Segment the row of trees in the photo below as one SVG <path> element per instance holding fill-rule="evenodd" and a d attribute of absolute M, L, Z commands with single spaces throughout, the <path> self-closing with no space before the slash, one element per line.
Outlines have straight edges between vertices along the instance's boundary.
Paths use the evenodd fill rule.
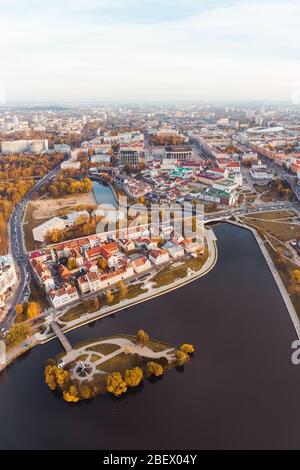
<path fill-rule="evenodd" d="M 92 395 L 92 390 L 88 386 L 83 384 L 79 387 L 78 387 L 72 383 L 69 371 L 60 368 L 52 364 L 48 364 L 45 369 L 45 381 L 51 391 L 58 390 L 62 391 L 65 401 L 74 403 L 79 401 L 81 399 L 89 399 Z"/>
<path fill-rule="evenodd" d="M 50 155 L 35 156 L 25 155 L 0 157 L 0 247 L 0 255 L 7 253 L 8 245 L 7 225 L 14 208 L 26 194 L 34 185 L 36 181 L 31 177 L 35 176 L 42 177 L 57 165 L 63 158 L 62 154 L 57 153 Z"/>
<path fill-rule="evenodd" d="M 61 173 L 52 184 L 48 188 L 50 194 L 53 198 L 57 198 L 62 196 L 79 193 L 86 193 L 91 191 L 93 183 L 90 179 L 86 177 L 81 180 L 77 180 L 69 177 L 65 178 Z"/>
<path fill-rule="evenodd" d="M 32 301 L 25 305 L 21 304 L 17 304 L 16 307 L 17 318 L 19 322 L 35 318 L 41 314 L 41 307 L 39 303 L 37 302 Z"/>
<path fill-rule="evenodd" d="M 33 177 L 42 177 L 46 174 L 63 160 L 64 156 L 63 154 L 57 152 L 50 155 L 37 155 L 37 156 L 21 154 L 15 155 L 9 155 L 0 157 L 0 181 L 18 180 Z"/>
<path fill-rule="evenodd" d="M 31 329 L 29 324 L 27 323 L 22 323 L 20 324 L 14 324 L 10 329 L 6 337 L 6 342 L 7 348 L 11 348 L 17 345 L 26 339 L 30 334 Z"/>
<path fill-rule="evenodd" d="M 180 136 L 174 135 L 156 135 L 158 134 L 149 136 L 149 144 L 155 146 L 176 145 L 180 145 L 184 143 L 184 138 Z"/>

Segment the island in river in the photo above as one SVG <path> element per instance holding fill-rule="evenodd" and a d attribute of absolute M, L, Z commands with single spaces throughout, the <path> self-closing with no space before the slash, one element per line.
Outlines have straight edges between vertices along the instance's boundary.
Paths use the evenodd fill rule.
<path fill-rule="evenodd" d="M 55 360 L 50 359 L 45 369 L 45 381 L 51 390 L 60 390 L 66 402 L 77 402 L 83 399 L 87 399 L 108 392 L 116 396 L 120 396 L 130 388 L 137 387 L 144 379 L 162 376 L 164 371 L 173 367 L 183 367 L 189 360 L 194 351 L 193 344 L 183 344 L 177 349 L 167 343 L 151 340 L 145 331 L 139 330 L 135 336 L 121 335 L 104 339 L 96 339 L 79 343 L 65 354 L 60 354 Z"/>

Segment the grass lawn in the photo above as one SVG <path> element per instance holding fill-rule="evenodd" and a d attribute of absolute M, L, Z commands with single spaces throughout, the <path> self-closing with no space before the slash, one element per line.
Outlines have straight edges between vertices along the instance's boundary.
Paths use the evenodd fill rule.
<path fill-rule="evenodd" d="M 246 215 L 243 217 L 248 218 L 255 218 L 267 220 L 286 219 L 291 218 L 295 216 L 295 214 L 293 211 L 289 211 L 283 210 L 285 211 L 280 211 L 260 212 L 254 213 L 250 215 Z"/>
<path fill-rule="evenodd" d="M 277 255 L 267 242 L 265 245 L 271 257 L 282 280 L 286 288 L 290 295 L 291 300 L 300 319 L 300 286 L 294 285 L 292 284 L 291 279 L 292 272 L 297 269 L 295 265 L 289 261 L 281 258 L 280 262 Z"/>
<path fill-rule="evenodd" d="M 63 321 L 69 322 L 79 318 L 86 313 L 91 313 L 95 312 L 99 310 L 101 313 L 101 308 L 109 305 L 110 306 L 116 305 L 125 299 L 133 299 L 139 295 L 146 292 L 146 290 L 142 288 L 142 283 L 135 285 L 129 285 L 126 295 L 119 292 L 114 294 L 114 296 L 112 301 L 108 303 L 106 299 L 100 301 L 100 308 L 94 307 L 89 308 L 88 304 L 85 302 L 83 302 L 70 309 L 59 318 Z"/>
<path fill-rule="evenodd" d="M 32 230 L 39 225 L 40 225 L 47 220 L 49 220 L 47 218 L 38 220 L 34 220 L 33 216 L 34 208 L 33 204 L 30 202 L 28 202 L 25 218 L 24 217 L 23 229 L 25 242 L 25 246 L 27 251 L 32 251 L 41 247 L 41 243 L 37 242 L 34 241 L 32 233 Z"/>
<path fill-rule="evenodd" d="M 106 343 L 104 344 L 100 344 L 93 346 L 90 347 L 86 350 L 91 351 L 95 351 L 100 353 L 106 355 L 110 354 L 119 349 L 119 346 L 111 343 Z M 99 360 L 99 357 L 98 358 Z"/>
<path fill-rule="evenodd" d="M 186 261 L 182 265 L 175 268 L 171 268 L 167 266 L 160 271 L 157 275 L 153 277 L 153 281 L 156 282 L 156 287 L 160 287 L 164 285 L 168 285 L 172 283 L 178 279 L 183 279 L 186 275 L 189 268 L 195 271 L 199 271 L 205 263 L 208 257 L 208 253 L 203 254 L 205 255 L 201 255 L 196 258 L 191 258 Z"/>
<path fill-rule="evenodd" d="M 275 221 L 269 220 L 266 221 L 262 220 L 256 220 L 249 217 L 245 217 L 244 221 L 252 226 L 256 227 L 265 231 L 269 234 L 279 239 L 280 241 L 285 242 L 296 238 L 300 236 L 300 225 L 291 223 L 283 223 Z"/>
<path fill-rule="evenodd" d="M 123 351 L 119 354 L 98 365 L 99 374 L 95 374 L 91 381 L 83 381 L 82 384 L 86 384 L 91 389 L 94 396 L 106 392 L 106 374 L 112 372 L 119 372 L 124 373 L 127 369 L 131 369 L 135 367 L 140 367 L 144 372 L 145 379 L 147 377 L 146 364 L 152 360 L 136 354 L 125 354 Z M 87 347 L 87 351 L 95 351 L 100 352 L 106 355 L 120 348 L 112 343 L 104 343 L 106 344 L 89 347 Z M 146 344 L 149 348 L 156 352 L 171 348 L 172 346 L 166 343 L 151 340 Z M 77 349 L 83 346 L 101 340 L 100 338 L 81 342 L 76 344 L 74 348 Z M 166 369 L 172 367 L 164 357 L 160 359 L 155 359 L 155 362 L 159 363 Z M 84 361 L 87 356 L 83 354 L 74 361 L 68 365 L 68 369 L 74 368 L 77 362 L 81 360 Z M 117 337 L 127 338 L 134 342 L 136 341 L 136 337 L 128 335 L 118 335 Z M 93 363 L 99 359 L 96 355 L 92 355 L 91 359 Z M 79 382 L 75 379 L 73 384 L 80 386 Z M 61 356 L 61 355 L 55 357 L 57 362 Z M 100 371 L 107 372 L 101 375 Z"/>

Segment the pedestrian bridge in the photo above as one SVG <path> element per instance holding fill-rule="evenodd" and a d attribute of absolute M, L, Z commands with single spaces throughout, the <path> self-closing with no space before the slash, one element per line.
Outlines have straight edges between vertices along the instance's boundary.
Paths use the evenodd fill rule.
<path fill-rule="evenodd" d="M 60 327 L 57 322 L 53 321 L 50 324 L 51 327 L 53 331 L 61 343 L 63 347 L 67 353 L 71 352 L 73 349 L 71 344 L 65 335 L 62 331 Z"/>

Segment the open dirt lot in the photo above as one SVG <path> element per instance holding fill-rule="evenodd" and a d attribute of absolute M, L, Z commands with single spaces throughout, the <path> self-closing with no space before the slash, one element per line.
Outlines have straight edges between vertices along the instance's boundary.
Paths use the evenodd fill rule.
<path fill-rule="evenodd" d="M 55 199 L 41 199 L 29 202 L 32 208 L 32 219 L 37 220 L 49 219 L 59 214 L 60 211 L 67 209 L 74 210 L 74 207 L 81 205 L 94 205 L 95 203 L 93 192 L 82 194 L 78 194 Z"/>

